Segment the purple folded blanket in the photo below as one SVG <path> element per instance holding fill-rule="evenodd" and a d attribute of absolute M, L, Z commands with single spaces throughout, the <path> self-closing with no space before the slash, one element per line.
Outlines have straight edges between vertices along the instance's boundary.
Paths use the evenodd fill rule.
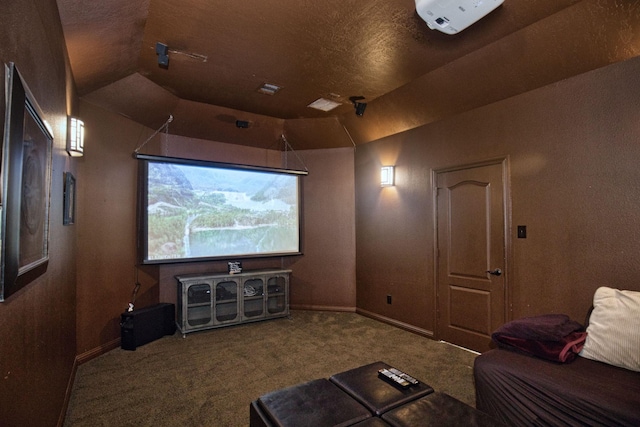
<path fill-rule="evenodd" d="M 583 331 L 584 327 L 563 314 L 549 314 L 514 320 L 498 328 L 492 335 L 492 339 L 499 347 L 524 353 L 552 361 L 563 363 L 573 361 L 584 345 L 587 333 Z"/>

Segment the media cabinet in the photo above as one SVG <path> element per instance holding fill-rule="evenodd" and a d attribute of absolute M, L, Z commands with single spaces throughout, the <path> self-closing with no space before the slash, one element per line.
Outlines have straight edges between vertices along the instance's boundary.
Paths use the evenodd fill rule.
<path fill-rule="evenodd" d="M 177 295 L 177 327 L 184 336 L 190 332 L 280 317 L 289 316 L 289 284 L 291 270 L 261 270 L 238 273 L 194 274 L 175 276 L 178 282 Z"/>

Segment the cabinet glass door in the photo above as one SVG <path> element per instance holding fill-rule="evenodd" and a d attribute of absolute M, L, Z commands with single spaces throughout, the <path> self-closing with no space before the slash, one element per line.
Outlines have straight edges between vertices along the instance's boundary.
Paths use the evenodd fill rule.
<path fill-rule="evenodd" d="M 211 286 L 208 284 L 195 284 L 188 287 L 187 294 L 187 322 L 189 326 L 198 326 L 210 323 L 212 319 L 211 304 Z"/>
<path fill-rule="evenodd" d="M 256 318 L 264 315 L 264 280 L 261 278 L 251 279 L 245 280 L 243 287 L 243 300 L 244 314 L 245 318 Z"/>
<path fill-rule="evenodd" d="M 215 317 L 218 322 L 223 322 L 235 320 L 238 316 L 238 297 L 237 293 L 238 289 L 238 282 L 230 280 L 228 281 L 223 281 L 216 284 L 215 307 Z"/>
<path fill-rule="evenodd" d="M 276 276 L 274 277 L 270 277 L 267 282 L 267 311 L 269 315 L 284 313 L 286 309 L 286 279 L 282 276 Z"/>

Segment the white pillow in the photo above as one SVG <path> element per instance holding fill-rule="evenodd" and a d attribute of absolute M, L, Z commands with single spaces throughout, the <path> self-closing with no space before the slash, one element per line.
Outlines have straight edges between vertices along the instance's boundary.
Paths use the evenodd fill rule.
<path fill-rule="evenodd" d="M 640 371 L 640 292 L 614 289 L 606 287 L 600 287 L 595 292 L 593 302 L 594 307 L 590 317 L 587 329 L 588 333 L 584 347 L 579 356 L 635 371 Z"/>

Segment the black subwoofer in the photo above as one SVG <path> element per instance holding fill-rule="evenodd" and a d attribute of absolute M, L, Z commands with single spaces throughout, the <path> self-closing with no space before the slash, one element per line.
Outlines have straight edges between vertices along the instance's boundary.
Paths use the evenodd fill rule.
<path fill-rule="evenodd" d="M 122 313 L 121 318 L 121 348 L 125 350 L 136 350 L 137 347 L 143 345 L 167 335 L 172 335 L 176 332 L 175 313 L 175 305 L 170 303 L 161 303 L 153 306 Z"/>

